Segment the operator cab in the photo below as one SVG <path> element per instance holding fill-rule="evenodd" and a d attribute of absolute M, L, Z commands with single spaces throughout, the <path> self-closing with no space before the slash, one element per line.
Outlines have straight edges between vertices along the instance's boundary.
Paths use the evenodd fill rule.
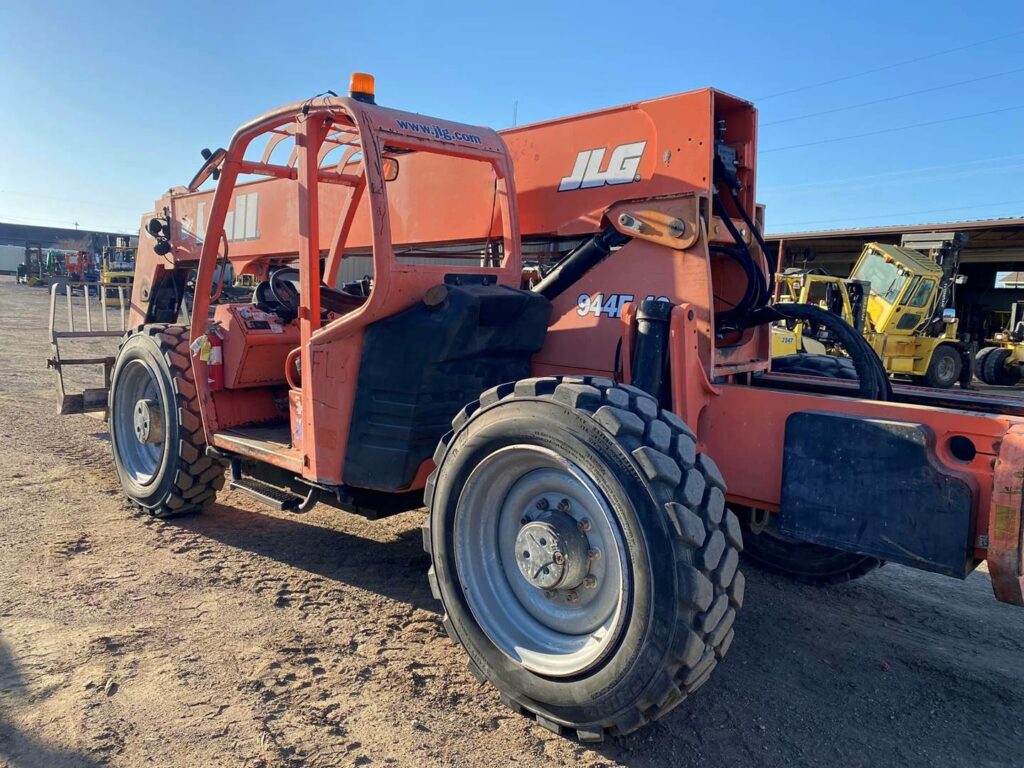
<path fill-rule="evenodd" d="M 257 285 L 253 294 L 252 304 L 260 311 L 276 314 L 283 322 L 290 322 L 297 318 L 301 305 L 299 269 L 290 265 L 271 269 L 268 278 Z M 369 297 L 372 289 L 372 279 L 368 276 L 361 280 L 345 282 L 337 290 L 321 283 L 320 292 L 320 302 L 322 313 L 322 321 L 329 322 L 362 306 Z"/>
<path fill-rule="evenodd" d="M 351 98 L 323 97 L 283 107 L 242 127 L 227 149 L 209 153 L 188 194 L 172 200 L 184 236 L 195 222 L 206 222 L 205 235 L 199 247 L 185 237 L 164 247 L 190 251 L 199 261 L 191 343 L 197 342 L 217 267 L 225 259 L 245 273 L 261 276 L 249 302 L 216 305 L 205 334 L 206 366 L 195 371 L 208 443 L 248 476 L 295 487 L 272 474 L 277 470 L 324 487 L 395 492 L 423 488 L 434 448 L 459 410 L 482 390 L 529 375 L 531 355 L 542 347 L 551 306 L 541 295 L 521 290 L 520 250 L 512 169 L 504 141 L 493 130 L 382 108 L 354 93 Z M 196 185 L 220 175 L 215 192 L 202 197 Z M 160 226 L 159 237 L 177 238 L 178 229 Z"/>
<path fill-rule="evenodd" d="M 233 390 L 251 387 L 283 386 L 301 381 L 295 360 L 300 341 L 299 313 L 302 305 L 298 268 L 289 264 L 269 268 L 267 278 L 256 284 L 250 303 L 228 303 L 217 306 L 214 312 L 214 323 L 219 326 L 223 334 L 224 389 Z M 372 279 L 368 277 L 362 280 L 348 282 L 337 290 L 321 284 L 320 289 L 321 323 L 328 324 L 361 307 L 368 300 L 372 287 Z M 277 400 L 283 403 L 283 395 L 279 394 Z M 287 370 L 289 365 L 296 366 L 292 371 Z"/>

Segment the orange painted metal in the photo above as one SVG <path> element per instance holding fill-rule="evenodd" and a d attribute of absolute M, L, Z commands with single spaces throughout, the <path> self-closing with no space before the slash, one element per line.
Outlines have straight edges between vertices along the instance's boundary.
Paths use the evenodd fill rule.
<path fill-rule="evenodd" d="M 269 388 L 250 388 L 216 391 L 212 391 L 211 396 L 217 411 L 220 429 L 226 429 L 238 426 L 268 422 L 281 418 L 284 414 L 279 404 L 280 394 Z"/>
<path fill-rule="evenodd" d="M 987 563 L 996 597 L 1003 602 L 1024 606 L 1024 525 L 1022 521 L 1024 493 L 1024 425 L 1017 424 L 1010 429 L 1003 436 L 994 469 L 992 498 L 988 526 Z"/>
<path fill-rule="evenodd" d="M 276 385 L 288 393 L 286 407 L 293 447 L 276 451 L 243 442 L 221 430 L 243 424 L 246 407 L 263 419 L 277 406 L 269 395 L 258 401 L 243 392 L 269 392 L 269 388 L 208 392 L 200 361 L 194 361 L 207 439 L 220 447 L 281 466 L 321 483 L 341 483 L 364 332 L 368 325 L 412 306 L 451 272 L 492 275 L 502 285 L 517 286 L 521 279 L 520 235 L 539 240 L 588 236 L 612 226 L 633 237 L 555 300 L 545 347 L 534 357 L 534 374 L 603 374 L 629 382 L 635 309 L 648 296 L 673 302 L 669 340 L 672 408 L 694 428 L 702 447 L 722 467 L 733 503 L 777 511 L 780 497 L 784 430 L 788 415 L 809 409 L 920 423 L 930 429 L 940 467 L 971 485 L 975 506 L 975 558 L 988 560 L 998 598 L 1021 603 L 1021 482 L 1024 469 L 1024 418 L 749 386 L 751 375 L 770 368 L 768 328 L 716 336 L 714 314 L 733 303 L 744 289 L 744 276 L 732 259 L 711 255 L 712 243 L 733 243 L 723 222 L 712 214 L 712 163 L 716 122 L 726 120 L 726 142 L 738 152 L 742 205 L 763 221 L 763 210 L 756 205 L 756 113 L 750 103 L 707 89 L 500 132 L 333 97 L 292 104 L 243 125 L 228 145 L 216 191 L 171 190 L 146 218 L 166 214 L 171 231 L 169 255 L 155 253 L 156 240 L 143 227 L 132 304 L 132 323 L 145 322 L 149 290 L 163 270 L 198 263 L 191 338 L 204 333 L 217 256 L 227 245 L 235 271 L 265 276 L 269 264 L 298 261 L 304 307 L 289 332 L 301 361 L 301 381 L 287 379 L 279 353 L 267 364 L 282 367 Z M 322 323 L 316 288 L 322 279 L 333 286 L 345 256 L 372 253 L 374 285 L 365 305 Z M 477 243 L 500 240 L 504 253 L 500 263 L 412 263 L 395 253 L 409 245 Z M 978 452 L 969 462 L 955 458 L 949 444 L 954 436 L 969 437 Z M 481 188 L 494 191 L 491 207 L 451 205 L 477 195 Z M 768 266 L 740 219 L 733 221 L 763 270 Z M 292 138 L 297 144 L 286 162 L 275 162 L 275 147 Z M 227 381 L 242 384 L 244 369 L 230 353 Z M 258 160 L 247 157 L 248 146 L 259 137 L 271 137 Z M 431 467 L 424 461 L 411 488 L 421 488 Z M 399 177 L 385 182 L 384 164 L 398 162 Z M 236 184 L 241 173 L 266 175 L 265 180 Z"/>
<path fill-rule="evenodd" d="M 300 103 L 274 111 L 244 126 L 233 137 L 221 167 L 221 180 L 212 196 L 171 195 L 165 201 L 173 213 L 171 263 L 199 258 L 191 335 L 194 342 L 204 331 L 218 250 L 227 239 L 232 262 L 251 269 L 255 258 L 270 259 L 279 252 L 257 254 L 227 237 L 226 214 L 233 209 L 236 235 L 246 233 L 238 228 L 239 201 L 253 185 L 234 186 L 240 170 L 257 171 L 261 165 L 244 159 L 250 143 L 257 137 L 284 130 L 296 138 L 295 176 L 271 168 L 272 174 L 289 177 L 272 181 L 293 196 L 293 204 L 272 213 L 293 221 L 272 221 L 270 228 L 259 218 L 255 231 L 289 233 L 280 237 L 268 234 L 267 242 L 290 242 L 297 250 L 301 293 L 305 298 L 298 317 L 301 365 L 301 409 L 294 402 L 289 411 L 302 417 L 301 432 L 306 438 L 291 451 L 256 451 L 218 433 L 224 426 L 218 412 L 218 403 L 206 385 L 206 376 L 197 375 L 197 388 L 204 414 L 204 427 L 208 442 L 288 468 L 294 466 L 296 451 L 301 457 L 301 474 L 322 483 L 341 483 L 364 328 L 377 319 L 391 316 L 416 304 L 428 288 L 442 282 L 451 265 L 399 265 L 392 246 L 391 209 L 394 203 L 383 176 L 384 153 L 428 152 L 437 157 L 475 160 L 493 176 L 494 207 L 500 214 L 503 263 L 493 267 L 459 266 L 459 272 L 493 275 L 501 285 L 519 286 L 521 268 L 518 229 L 511 164 L 502 139 L 491 130 L 391 110 L 345 98 L 327 98 L 312 104 Z M 328 219 L 321 201 L 338 189 L 362 199 L 346 208 L 367 205 L 365 221 L 373 250 L 375 282 L 371 295 L 362 306 L 322 326 L 319 306 L 321 222 Z M 321 164 L 329 137 L 339 132 L 361 152 L 360 174 L 325 174 Z M 333 211 L 340 220 L 339 230 L 330 229 L 332 246 L 340 252 L 350 240 L 349 231 L 360 218 L 337 204 Z M 168 260 L 155 254 L 151 243 L 139 260 L 144 276 Z M 210 211 L 201 240 L 191 229 Z M 141 292 L 132 310 L 143 310 Z M 263 201 L 256 210 L 267 211 Z"/>
<path fill-rule="evenodd" d="M 461 125 L 461 131 L 488 137 L 481 150 L 507 151 L 514 165 L 517 212 L 522 236 L 568 236 L 589 234 L 600 228 L 609 208 L 625 199 L 709 192 L 715 119 L 729 120 L 729 140 L 740 152 L 743 204 L 754 210 L 756 117 L 751 104 L 711 89 L 703 89 L 499 132 Z M 503 221 L 488 221 L 486 211 L 454 209 L 447 202 L 471 195 L 489 175 L 485 167 L 462 166 L 454 176 L 438 156 L 426 153 L 399 157 L 401 172 L 396 180 L 387 184 L 392 211 L 407 211 L 414 205 L 416 214 L 391 218 L 391 236 L 394 243 L 418 243 L 471 241 L 501 234 Z M 295 168 L 288 178 L 271 178 L 238 185 L 224 202 L 226 211 L 237 213 L 240 198 L 255 194 L 258 198 L 258 222 L 252 237 L 229 237 L 236 271 L 259 271 L 258 262 L 274 255 L 293 258 L 298 254 L 298 199 L 294 191 Z M 168 265 L 198 260 L 205 226 L 212 218 L 214 191 L 190 193 L 182 189 L 161 199 L 144 221 L 168 207 L 172 212 L 174 254 L 156 258 Z M 643 144 L 633 181 L 558 191 L 562 181 L 572 173 L 581 152 L 598 151 L 606 167 L 617 147 Z M 361 249 L 372 246 L 374 233 L 367 215 L 369 199 L 358 199 L 346 248 Z M 324 221 L 335 221 L 352 194 L 350 186 L 328 185 L 321 193 L 320 207 Z M 457 124 L 363 104 L 362 112 L 392 115 L 418 125 L 451 128 Z M 333 261 L 334 229 L 326 228 L 320 231 L 320 251 L 331 254 L 325 274 L 334 276 L 338 265 Z M 150 259 L 153 237 L 143 230 L 140 241 Z"/>
<path fill-rule="evenodd" d="M 290 351 L 299 346 L 299 329 L 293 324 L 274 324 L 280 330 L 276 333 L 269 320 L 252 320 L 252 305 L 231 304 L 217 306 L 213 317 L 223 332 L 223 360 L 225 384 L 229 389 L 286 384 L 286 373 L 285 360 Z M 267 328 L 248 328 L 254 323 L 264 323 Z M 249 318 L 243 317 L 243 313 L 250 314 Z"/>
<path fill-rule="evenodd" d="M 673 411 L 689 424 L 698 425 L 705 404 L 713 397 L 719 395 L 719 390 L 711 384 L 701 354 L 702 341 L 706 341 L 707 335 L 701 333 L 702 321 L 698 319 L 696 309 L 689 303 L 684 302 L 674 307 L 670 318 L 669 337 L 670 370 L 675 372 L 670 383 Z"/>

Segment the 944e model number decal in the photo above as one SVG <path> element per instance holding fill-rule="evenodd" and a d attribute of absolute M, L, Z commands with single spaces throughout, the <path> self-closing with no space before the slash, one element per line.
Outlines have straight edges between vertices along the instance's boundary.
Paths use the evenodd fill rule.
<path fill-rule="evenodd" d="M 634 294 L 615 293 L 606 295 L 602 293 L 591 294 L 580 294 L 577 301 L 577 314 L 582 317 L 589 315 L 599 317 L 603 315 L 612 318 L 617 318 L 621 317 L 622 310 L 625 304 L 635 301 Z M 670 301 L 667 297 L 651 295 L 645 298 L 650 300 L 655 298 L 659 301 Z"/>

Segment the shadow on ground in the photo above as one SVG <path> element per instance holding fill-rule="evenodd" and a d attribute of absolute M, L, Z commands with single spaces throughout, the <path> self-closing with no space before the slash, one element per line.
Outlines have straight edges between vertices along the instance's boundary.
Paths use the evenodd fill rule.
<path fill-rule="evenodd" d="M 187 530 L 234 548 L 272 559 L 309 573 L 371 591 L 418 608 L 432 610 L 436 607 L 425 578 L 430 560 L 422 548 L 419 513 L 404 513 L 415 518 L 415 526 L 398 532 L 389 540 L 383 541 L 304 521 L 303 516 L 278 517 L 216 503 L 201 514 L 170 519 L 165 523 Z M 361 526 L 369 531 L 376 523 L 360 521 Z M 348 514 L 332 511 L 328 514 Z"/>
<path fill-rule="evenodd" d="M 0 765 L 16 768 L 96 768 L 103 764 L 84 754 L 47 745 L 35 737 L 14 727 L 5 717 L 0 717 Z M 0 638 L 0 713 L 9 705 L 17 702 L 22 703 L 27 696 L 28 685 L 7 644 Z"/>

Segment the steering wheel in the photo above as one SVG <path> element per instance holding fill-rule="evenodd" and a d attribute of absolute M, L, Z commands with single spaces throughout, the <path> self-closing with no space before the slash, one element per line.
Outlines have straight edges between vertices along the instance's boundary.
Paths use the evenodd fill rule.
<path fill-rule="evenodd" d="M 296 284 L 299 279 L 299 271 L 291 267 L 284 267 L 276 270 L 272 273 L 269 280 L 268 289 L 270 296 L 276 303 L 290 314 L 297 315 L 300 305 L 300 295 Z"/>
<path fill-rule="evenodd" d="M 271 273 L 269 279 L 261 282 L 253 292 L 253 302 L 258 308 L 275 313 L 286 323 L 297 317 L 301 299 L 297 284 L 299 280 L 299 270 L 293 267 L 279 267 Z M 346 282 L 341 290 L 333 289 L 321 284 L 319 294 L 322 313 L 332 313 L 343 315 L 363 305 L 366 301 L 372 289 L 372 279 L 364 276 L 364 280 Z"/>

